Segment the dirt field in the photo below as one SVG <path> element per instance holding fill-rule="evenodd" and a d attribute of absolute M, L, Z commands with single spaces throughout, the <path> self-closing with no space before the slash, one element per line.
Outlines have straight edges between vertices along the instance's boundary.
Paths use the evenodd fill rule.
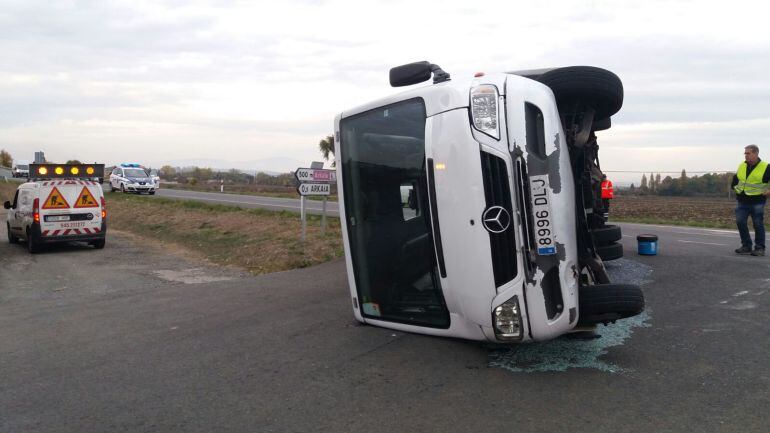
<path fill-rule="evenodd" d="M 623 221 L 649 223 L 660 223 L 709 227 L 735 228 L 735 220 L 734 211 L 736 203 L 734 199 L 707 197 L 672 197 L 650 196 L 617 196 L 613 199 L 610 211 L 610 219 L 616 221 Z M 765 226 L 770 228 L 770 218 L 765 217 Z"/>

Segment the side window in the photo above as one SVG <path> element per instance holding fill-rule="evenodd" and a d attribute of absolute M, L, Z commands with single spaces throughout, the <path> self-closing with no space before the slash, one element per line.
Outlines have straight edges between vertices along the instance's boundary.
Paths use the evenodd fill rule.
<path fill-rule="evenodd" d="M 22 190 L 24 191 L 20 191 L 20 202 L 21 206 L 27 207 L 30 203 L 29 204 L 30 191 L 26 190 Z"/>
<path fill-rule="evenodd" d="M 545 143 L 544 120 L 542 112 L 536 105 L 529 103 L 525 103 L 526 146 L 528 152 L 544 159 L 546 158 Z"/>
<path fill-rule="evenodd" d="M 419 202 L 417 195 L 416 181 L 409 182 L 402 182 L 400 186 L 401 204 L 404 221 L 408 221 L 421 215 L 421 211 L 418 204 Z"/>
<path fill-rule="evenodd" d="M 14 196 L 14 198 L 12 204 L 12 208 L 15 209 L 17 208 L 19 195 L 19 190 L 17 190 Z"/>

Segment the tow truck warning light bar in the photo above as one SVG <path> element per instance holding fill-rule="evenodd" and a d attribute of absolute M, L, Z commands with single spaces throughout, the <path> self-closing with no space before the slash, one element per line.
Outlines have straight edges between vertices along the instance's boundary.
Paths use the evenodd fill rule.
<path fill-rule="evenodd" d="M 82 178 L 86 179 L 95 178 L 104 178 L 104 164 L 58 164 L 44 163 L 42 164 L 29 164 L 30 169 L 29 176 L 31 178 L 59 179 L 66 178 L 70 179 L 75 178 Z"/>

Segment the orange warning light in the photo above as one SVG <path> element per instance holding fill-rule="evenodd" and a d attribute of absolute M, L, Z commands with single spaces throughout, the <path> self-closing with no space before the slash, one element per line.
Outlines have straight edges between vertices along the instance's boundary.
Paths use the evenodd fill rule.
<path fill-rule="evenodd" d="M 79 168 L 74 166 L 70 168 L 70 170 L 71 174 L 76 175 L 79 173 Z"/>
<path fill-rule="evenodd" d="M 38 169 L 38 173 L 41 175 L 46 175 L 48 173 L 48 169 L 45 167 L 39 167 Z"/>
<path fill-rule="evenodd" d="M 93 175 L 94 173 L 94 168 L 89 166 L 89 167 L 86 168 L 86 173 L 89 175 Z"/>
<path fill-rule="evenodd" d="M 64 169 L 61 167 L 56 167 L 55 170 L 54 170 L 57 175 L 62 175 L 64 173 Z"/>

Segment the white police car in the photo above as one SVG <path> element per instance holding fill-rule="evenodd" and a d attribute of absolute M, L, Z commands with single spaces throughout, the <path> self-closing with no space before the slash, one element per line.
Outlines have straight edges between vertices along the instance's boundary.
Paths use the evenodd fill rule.
<path fill-rule="evenodd" d="M 115 167 L 110 175 L 110 188 L 112 192 L 119 191 L 126 193 L 131 192 L 140 194 L 145 192 L 151 195 L 155 195 L 156 184 L 152 178 L 141 165 L 133 163 L 124 163 Z"/>

